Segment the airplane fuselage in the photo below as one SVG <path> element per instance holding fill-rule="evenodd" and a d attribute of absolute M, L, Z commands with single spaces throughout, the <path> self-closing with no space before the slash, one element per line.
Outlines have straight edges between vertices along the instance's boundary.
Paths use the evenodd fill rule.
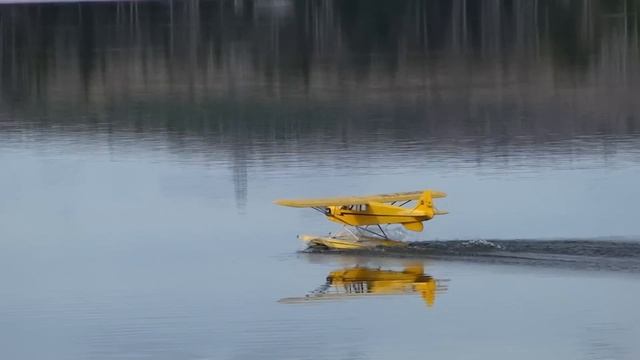
<path fill-rule="evenodd" d="M 432 219 L 435 214 L 433 208 L 425 206 L 419 206 L 413 209 L 382 203 L 372 202 L 367 204 L 346 206 L 328 206 L 325 211 L 325 214 L 329 220 L 345 225 L 356 226 L 376 225 L 385 224 L 401 224 L 409 230 L 416 231 L 423 231 L 423 226 L 422 222 Z"/>

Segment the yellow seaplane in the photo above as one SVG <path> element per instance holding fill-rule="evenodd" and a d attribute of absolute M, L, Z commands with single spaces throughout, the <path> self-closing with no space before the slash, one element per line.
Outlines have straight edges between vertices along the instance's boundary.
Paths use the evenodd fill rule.
<path fill-rule="evenodd" d="M 446 292 L 447 288 L 443 280 L 436 280 L 431 276 L 424 274 L 423 264 L 407 266 L 401 271 L 379 269 L 359 266 L 340 269 L 330 272 L 325 283 L 315 290 L 303 297 L 282 298 L 279 302 L 292 304 L 299 303 L 304 303 L 315 300 L 339 300 L 349 298 L 358 297 L 388 295 L 419 294 L 429 308 L 434 305 L 436 293 Z"/>
<path fill-rule="evenodd" d="M 362 249 L 380 247 L 401 247 L 406 246 L 405 242 L 391 239 L 380 225 L 395 224 L 401 224 L 405 229 L 417 232 L 423 231 L 424 227 L 423 222 L 433 219 L 437 215 L 444 215 L 448 212 L 437 210 L 432 199 L 446 197 L 446 193 L 428 189 L 420 191 L 364 196 L 358 196 L 292 200 L 288 199 L 275 200 L 276 204 L 284 206 L 303 208 L 311 208 L 325 215 L 329 220 L 343 225 L 345 232 L 328 236 L 298 235 L 300 239 L 312 247 L 343 250 L 348 249 Z"/>

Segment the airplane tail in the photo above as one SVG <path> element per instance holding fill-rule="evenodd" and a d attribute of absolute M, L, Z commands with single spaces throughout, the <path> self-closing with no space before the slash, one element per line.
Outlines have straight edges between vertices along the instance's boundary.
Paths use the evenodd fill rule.
<path fill-rule="evenodd" d="M 426 212 L 429 219 L 433 218 L 436 215 L 443 215 L 449 212 L 439 210 L 435 208 L 433 201 L 434 198 L 442 198 L 446 197 L 446 193 L 438 191 L 432 190 L 425 190 L 421 196 L 418 200 L 414 211 Z M 408 230 L 419 232 L 423 231 L 424 227 L 423 222 L 410 222 L 401 224 Z"/>
<path fill-rule="evenodd" d="M 434 190 L 425 190 L 419 200 L 415 209 L 417 210 L 426 211 L 431 214 L 431 217 L 438 215 L 444 215 L 449 212 L 436 209 L 434 204 L 433 199 L 438 198 L 443 198 L 447 196 L 446 193 Z"/>

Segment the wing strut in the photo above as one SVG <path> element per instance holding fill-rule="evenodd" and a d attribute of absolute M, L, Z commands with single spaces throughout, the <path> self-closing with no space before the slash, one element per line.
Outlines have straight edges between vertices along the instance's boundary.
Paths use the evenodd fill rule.
<path fill-rule="evenodd" d="M 382 238 L 386 240 L 389 240 L 388 236 L 386 234 L 380 225 L 377 225 L 382 234 L 380 234 L 376 232 L 369 229 L 368 230 L 368 226 L 364 227 L 356 226 L 357 229 L 365 231 L 374 235 L 378 237 Z"/>

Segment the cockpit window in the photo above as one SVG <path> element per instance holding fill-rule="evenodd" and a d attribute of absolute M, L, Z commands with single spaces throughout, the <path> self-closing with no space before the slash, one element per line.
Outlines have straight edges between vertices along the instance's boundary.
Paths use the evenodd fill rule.
<path fill-rule="evenodd" d="M 363 212 L 367 211 L 368 207 L 366 204 L 360 204 L 356 205 L 344 205 L 340 206 L 340 210 L 350 210 L 354 211 Z"/>

